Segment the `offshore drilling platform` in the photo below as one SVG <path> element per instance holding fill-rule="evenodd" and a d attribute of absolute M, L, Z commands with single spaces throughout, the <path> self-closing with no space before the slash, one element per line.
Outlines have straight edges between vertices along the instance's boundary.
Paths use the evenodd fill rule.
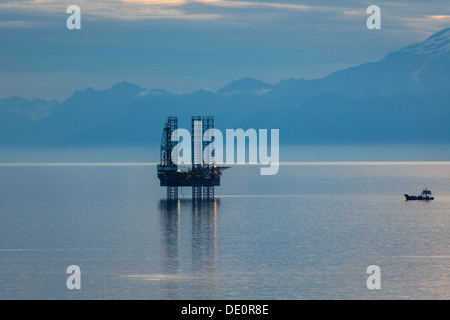
<path fill-rule="evenodd" d="M 191 146 L 191 165 L 187 169 L 177 165 L 176 159 L 172 159 L 172 151 L 178 142 L 177 136 L 172 137 L 178 128 L 178 121 L 177 117 L 169 117 L 164 127 L 161 141 L 160 156 L 160 163 L 157 167 L 157 174 L 160 181 L 160 186 L 165 186 L 167 189 L 167 200 L 178 200 L 178 187 L 192 187 L 192 198 L 196 200 L 210 200 L 214 199 L 214 187 L 220 185 L 220 180 L 222 171 L 230 167 L 217 166 L 213 163 L 211 154 L 203 154 L 203 149 L 214 142 L 203 138 L 209 134 L 208 130 L 214 128 L 214 117 L 210 116 L 203 117 L 199 116 L 192 116 Z"/>

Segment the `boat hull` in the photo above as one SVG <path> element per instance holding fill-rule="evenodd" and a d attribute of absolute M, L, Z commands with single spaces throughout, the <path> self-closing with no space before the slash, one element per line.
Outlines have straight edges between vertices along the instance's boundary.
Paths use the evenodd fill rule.
<path fill-rule="evenodd" d="M 434 200 L 434 197 L 430 197 L 416 196 L 411 196 L 407 194 L 404 194 L 405 197 L 407 201 L 412 200 L 420 200 L 425 201 Z"/>

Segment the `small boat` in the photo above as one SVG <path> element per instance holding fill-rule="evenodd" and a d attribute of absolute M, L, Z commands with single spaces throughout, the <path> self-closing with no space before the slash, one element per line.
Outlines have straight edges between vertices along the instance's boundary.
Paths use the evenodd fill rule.
<path fill-rule="evenodd" d="M 422 195 L 416 196 L 411 196 L 407 194 L 404 194 L 404 195 L 406 198 L 406 200 L 426 200 L 424 201 L 434 200 L 434 198 L 432 195 L 431 191 L 427 189 L 424 189 L 421 194 Z"/>

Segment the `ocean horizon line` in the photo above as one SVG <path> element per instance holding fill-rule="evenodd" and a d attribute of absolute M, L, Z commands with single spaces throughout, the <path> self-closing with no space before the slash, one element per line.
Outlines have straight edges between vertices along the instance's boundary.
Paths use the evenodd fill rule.
<path fill-rule="evenodd" d="M 450 161 L 304 161 L 294 162 L 278 162 L 279 165 L 289 166 L 302 165 L 450 165 Z M 46 167 L 57 166 L 155 166 L 159 164 L 158 162 L 9 162 L 7 163 L 0 163 L 0 167 L 39 166 Z M 224 165 L 227 166 L 266 166 L 269 164 L 263 164 L 259 163 L 253 164 L 245 163 L 247 164 L 228 164 L 217 164 L 220 166 Z"/>

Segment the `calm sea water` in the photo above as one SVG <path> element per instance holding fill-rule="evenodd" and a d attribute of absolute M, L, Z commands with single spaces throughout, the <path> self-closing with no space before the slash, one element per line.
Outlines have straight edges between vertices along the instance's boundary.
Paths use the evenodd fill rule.
<path fill-rule="evenodd" d="M 259 176 L 259 166 L 236 166 L 224 172 L 221 186 L 216 188 L 216 201 L 208 203 L 195 203 L 190 198 L 190 189 L 184 188 L 180 195 L 180 201 L 170 204 L 164 201 L 165 189 L 159 187 L 155 166 L 0 166 L 0 299 L 450 299 L 450 164 L 435 164 L 283 165 L 276 176 Z M 81 268 L 81 290 L 68 290 L 66 267 L 75 264 Z M 381 290 L 368 290 L 366 268 L 375 264 L 381 268 Z M 430 202 L 404 201 L 403 193 L 416 194 L 426 187 L 432 190 L 436 199 Z"/>

